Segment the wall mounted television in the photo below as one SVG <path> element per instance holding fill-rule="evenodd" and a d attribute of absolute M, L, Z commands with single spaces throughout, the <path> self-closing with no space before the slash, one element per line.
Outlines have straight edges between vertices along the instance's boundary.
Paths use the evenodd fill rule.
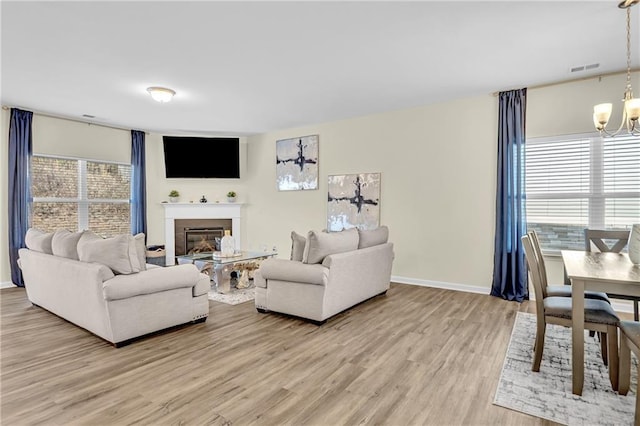
<path fill-rule="evenodd" d="M 167 178 L 226 178 L 235 179 L 240 178 L 239 149 L 239 138 L 219 138 L 163 136 L 165 171 Z"/>

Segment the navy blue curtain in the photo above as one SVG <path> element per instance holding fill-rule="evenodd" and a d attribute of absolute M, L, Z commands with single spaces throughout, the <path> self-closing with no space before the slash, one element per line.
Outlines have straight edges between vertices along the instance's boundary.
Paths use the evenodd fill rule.
<path fill-rule="evenodd" d="M 145 165 L 145 132 L 132 129 L 131 134 L 132 138 L 131 157 L 132 172 L 131 181 L 131 234 L 144 233 L 146 237 L 147 230 L 146 219 L 146 188 Z"/>
<path fill-rule="evenodd" d="M 520 238 L 526 234 L 525 159 L 526 87 L 522 89 L 499 93 L 498 163 L 494 268 L 491 295 L 520 302 L 529 299 L 527 280 L 527 268 Z"/>
<path fill-rule="evenodd" d="M 17 264 L 18 254 L 19 249 L 25 247 L 25 236 L 29 226 L 30 188 L 29 168 L 32 151 L 32 112 L 13 108 L 11 109 L 8 147 L 9 151 L 8 172 L 9 187 L 8 202 L 9 238 L 9 253 L 12 282 L 16 285 L 23 287 L 24 283 L 20 269 Z"/>

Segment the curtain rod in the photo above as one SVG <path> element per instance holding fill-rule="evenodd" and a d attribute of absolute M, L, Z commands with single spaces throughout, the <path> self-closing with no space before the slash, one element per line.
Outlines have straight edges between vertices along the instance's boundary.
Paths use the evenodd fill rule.
<path fill-rule="evenodd" d="M 54 118 L 73 122 L 86 124 L 90 126 L 97 126 L 111 129 L 127 131 L 128 132 L 132 130 L 137 130 L 139 129 L 134 129 L 98 123 L 91 122 L 65 116 L 48 113 L 41 112 L 37 111 L 31 111 L 33 114 L 45 117 Z M 4 110 L 8 110 L 15 107 L 12 107 L 3 105 L 2 108 Z M 151 134 L 147 131 L 144 131 L 145 134 Z"/>
<path fill-rule="evenodd" d="M 601 79 L 604 77 L 614 76 L 615 75 L 626 74 L 626 70 L 622 71 L 617 71 L 601 74 L 589 76 L 582 77 L 573 79 L 554 82 L 530 86 L 527 87 L 528 90 L 532 90 L 550 87 L 558 85 L 576 82 L 592 79 Z M 506 90 L 498 91 L 492 93 L 493 96 L 498 96 L 500 92 L 505 91 L 512 90 L 507 88 Z M 640 72 L 640 68 L 631 69 L 631 73 Z"/>

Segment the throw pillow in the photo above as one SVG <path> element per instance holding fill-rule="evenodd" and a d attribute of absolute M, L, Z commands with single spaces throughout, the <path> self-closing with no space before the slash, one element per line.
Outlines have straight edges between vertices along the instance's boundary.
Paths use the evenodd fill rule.
<path fill-rule="evenodd" d="M 309 231 L 305 248 L 303 259 L 303 263 L 312 264 L 321 263 L 327 255 L 341 253 L 358 249 L 358 241 L 359 237 L 356 228 L 350 229 L 339 232 L 325 233 L 313 231 Z"/>
<path fill-rule="evenodd" d="M 292 230 L 291 235 L 292 243 L 291 256 L 291 260 L 296 261 L 302 261 L 304 256 L 304 252 L 306 243 L 306 238 L 302 235 L 299 234 Z"/>
<path fill-rule="evenodd" d="M 48 254 L 53 254 L 52 247 L 52 241 L 54 233 L 46 233 L 38 229 L 34 228 L 30 228 L 27 232 L 25 236 L 25 241 L 26 247 L 32 250 Z"/>
<path fill-rule="evenodd" d="M 360 249 L 370 247 L 377 245 L 386 243 L 388 240 L 388 226 L 382 226 L 375 229 L 369 230 L 362 230 L 358 229 L 359 237 L 359 243 L 358 248 Z"/>
<path fill-rule="evenodd" d="M 135 241 L 136 252 L 141 271 L 146 270 L 146 255 L 145 234 L 143 233 L 139 233 L 132 237 Z"/>
<path fill-rule="evenodd" d="M 52 240 L 52 255 L 78 260 L 79 258 L 77 248 L 78 243 L 83 233 L 82 231 L 73 233 L 65 229 L 60 229 L 55 231 Z"/>
<path fill-rule="evenodd" d="M 116 274 L 129 274 L 140 271 L 138 262 L 135 248 L 135 244 L 130 244 L 134 241 L 132 235 L 120 235 L 110 238 L 104 239 L 96 235 L 90 231 L 86 231 L 83 235 L 82 241 L 78 244 L 79 261 L 99 263 L 107 266 Z M 135 259 L 135 265 L 132 264 L 130 247 L 133 247 L 133 252 Z M 137 265 L 137 271 L 133 268 Z"/>

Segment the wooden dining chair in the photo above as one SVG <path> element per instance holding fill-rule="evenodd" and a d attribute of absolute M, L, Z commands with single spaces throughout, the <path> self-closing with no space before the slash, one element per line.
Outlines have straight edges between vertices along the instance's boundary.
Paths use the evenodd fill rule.
<path fill-rule="evenodd" d="M 607 252 L 620 253 L 628 243 L 630 232 L 629 230 L 606 230 L 584 229 L 585 239 L 585 251 L 591 252 L 594 245 L 599 252 Z M 640 321 L 640 316 L 639 303 L 640 297 L 608 293 L 609 298 L 628 300 L 633 301 L 634 317 L 634 321 Z"/>
<path fill-rule="evenodd" d="M 618 393 L 621 395 L 626 395 L 629 389 L 630 381 L 631 351 L 638 357 L 640 357 L 640 323 L 633 321 L 623 321 L 619 322 L 620 334 L 619 373 L 619 382 Z M 640 398 L 636 394 L 636 401 L 634 421 L 634 426 L 640 426 Z"/>
<path fill-rule="evenodd" d="M 572 299 L 568 297 L 549 296 L 545 298 L 543 290 L 547 278 L 540 273 L 542 272 L 530 235 L 526 235 L 521 238 L 535 295 L 537 326 L 532 370 L 538 373 L 541 364 L 547 323 L 568 327 L 572 327 Z M 584 329 L 601 332 L 601 347 L 603 361 L 608 364 L 610 380 L 614 390 L 618 389 L 618 349 L 617 326 L 619 319 L 609 303 L 603 300 L 593 299 L 585 299 Z"/>
<path fill-rule="evenodd" d="M 548 285 L 546 267 L 545 262 L 537 234 L 535 230 L 531 230 L 526 233 L 530 238 L 532 246 L 540 271 L 542 281 L 544 285 L 542 289 L 544 297 L 572 297 L 572 287 L 569 285 Z M 609 298 L 605 292 L 589 291 L 585 291 L 585 299 L 594 299 L 603 300 L 610 304 Z"/>

